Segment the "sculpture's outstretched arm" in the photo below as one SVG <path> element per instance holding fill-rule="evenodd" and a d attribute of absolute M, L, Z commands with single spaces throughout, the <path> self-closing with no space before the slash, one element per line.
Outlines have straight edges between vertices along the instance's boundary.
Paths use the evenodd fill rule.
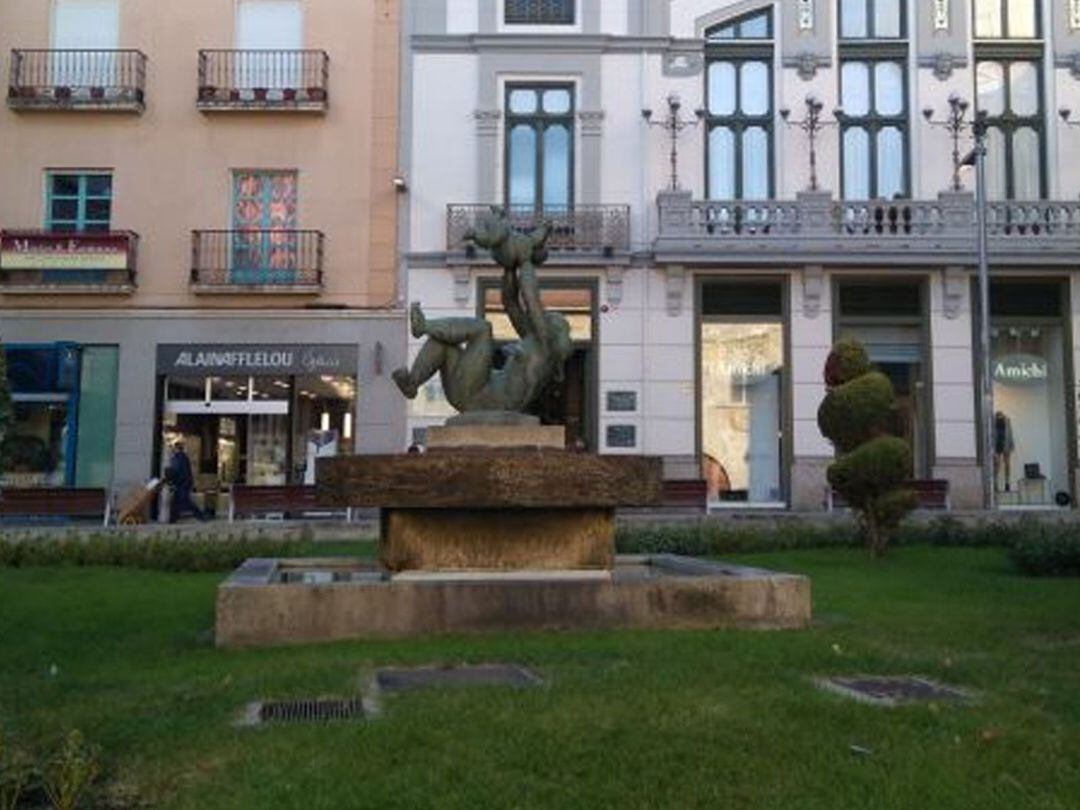
<path fill-rule="evenodd" d="M 504 272 L 502 279 L 502 299 L 505 310 L 515 330 L 523 338 L 531 333 L 532 325 L 521 306 L 520 289 L 516 271 L 507 268 Z"/>
<path fill-rule="evenodd" d="M 529 326 L 530 333 L 536 336 L 546 345 L 549 341 L 548 326 L 544 316 L 544 310 L 541 300 L 536 270 L 532 262 L 528 261 L 522 264 L 518 272 L 518 276 L 520 287 L 520 297 Z"/>

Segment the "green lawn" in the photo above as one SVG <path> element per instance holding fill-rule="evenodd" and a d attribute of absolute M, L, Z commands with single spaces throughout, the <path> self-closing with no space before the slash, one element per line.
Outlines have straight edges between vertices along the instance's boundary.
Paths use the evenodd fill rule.
<path fill-rule="evenodd" d="M 1080 580 L 1028 580 L 1012 573 L 1002 551 L 907 547 L 880 564 L 851 549 L 743 556 L 740 561 L 809 574 L 814 580 L 816 627 L 806 632 L 631 632 L 440 638 L 223 653 L 212 647 L 213 597 L 220 576 L 105 569 L 0 569 L 0 724 L 26 742 L 45 743 L 74 725 L 101 748 L 107 779 L 133 786 L 154 808 L 554 807 L 668 808 L 672 807 L 1002 809 L 1080 808 Z M 382 717 L 365 724 L 240 730 L 229 725 L 244 702 L 257 698 L 349 694 L 372 665 L 513 660 L 533 666 L 547 681 L 543 689 L 425 692 L 388 698 Z M 881 710 L 816 691 L 810 677 L 830 673 L 919 673 L 974 689 L 981 697 L 974 706 L 929 705 Z"/>

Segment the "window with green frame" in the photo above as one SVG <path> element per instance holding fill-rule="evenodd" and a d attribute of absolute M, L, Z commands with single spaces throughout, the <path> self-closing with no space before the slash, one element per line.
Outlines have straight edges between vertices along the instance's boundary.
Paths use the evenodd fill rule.
<path fill-rule="evenodd" d="M 842 111 L 839 115 L 841 130 L 841 165 L 843 197 L 847 199 L 887 199 L 902 198 L 908 195 L 908 165 L 907 152 L 908 132 L 906 64 L 903 59 L 846 58 L 842 56 L 840 77 Z"/>
<path fill-rule="evenodd" d="M 901 0 L 839 0 L 840 39 L 899 39 L 905 37 L 905 21 L 904 7 L 906 3 Z"/>
<path fill-rule="evenodd" d="M 1038 0 L 973 0 L 974 34 L 976 39 L 1032 39 L 1040 36 L 1040 17 Z"/>
<path fill-rule="evenodd" d="M 70 232 L 102 232 L 111 229 L 112 174 L 99 172 L 84 173 L 52 172 L 47 175 L 46 229 L 51 231 Z"/>
<path fill-rule="evenodd" d="M 1042 62 L 1034 51 L 1028 55 L 1018 51 L 989 52 L 976 49 L 976 87 L 977 109 L 987 114 L 987 194 L 990 199 L 1036 200 L 1045 196 L 1045 147 L 1042 82 Z"/>
<path fill-rule="evenodd" d="M 773 79 L 772 75 L 774 51 L 772 10 L 767 8 L 717 25 L 705 31 L 707 64 L 706 77 L 706 178 L 707 194 L 710 199 L 769 199 L 773 192 Z"/>
<path fill-rule="evenodd" d="M 508 84 L 506 88 L 506 161 L 505 193 L 507 203 L 514 207 L 530 207 L 538 210 L 565 211 L 573 206 L 574 138 L 574 99 L 573 86 L 568 84 L 538 83 L 534 84 Z"/>

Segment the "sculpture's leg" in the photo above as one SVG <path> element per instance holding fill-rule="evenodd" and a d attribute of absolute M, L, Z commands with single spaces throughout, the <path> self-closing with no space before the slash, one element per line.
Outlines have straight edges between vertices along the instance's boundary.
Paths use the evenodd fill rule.
<path fill-rule="evenodd" d="M 456 348 L 439 342 L 433 339 L 428 339 L 419 351 L 411 369 L 403 367 L 392 372 L 392 378 L 407 399 L 414 399 L 419 388 L 446 364 L 452 352 L 456 354 Z"/>

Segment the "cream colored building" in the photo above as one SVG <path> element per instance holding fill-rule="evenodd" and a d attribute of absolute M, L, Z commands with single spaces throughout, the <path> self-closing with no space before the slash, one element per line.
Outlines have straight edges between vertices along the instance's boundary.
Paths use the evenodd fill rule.
<path fill-rule="evenodd" d="M 233 483 L 278 484 L 310 482 L 315 455 L 399 449 L 405 440 L 402 411 L 386 372 L 405 350 L 396 255 L 397 224 L 398 4 L 395 0 L 5 0 L 0 5 L 0 70 L 9 77 L 6 107 L 0 111 L 0 337 L 6 346 L 19 415 L 15 456 L 4 473 L 8 484 L 129 487 L 158 472 L 170 440 L 185 437 L 202 490 L 223 492 Z"/>

